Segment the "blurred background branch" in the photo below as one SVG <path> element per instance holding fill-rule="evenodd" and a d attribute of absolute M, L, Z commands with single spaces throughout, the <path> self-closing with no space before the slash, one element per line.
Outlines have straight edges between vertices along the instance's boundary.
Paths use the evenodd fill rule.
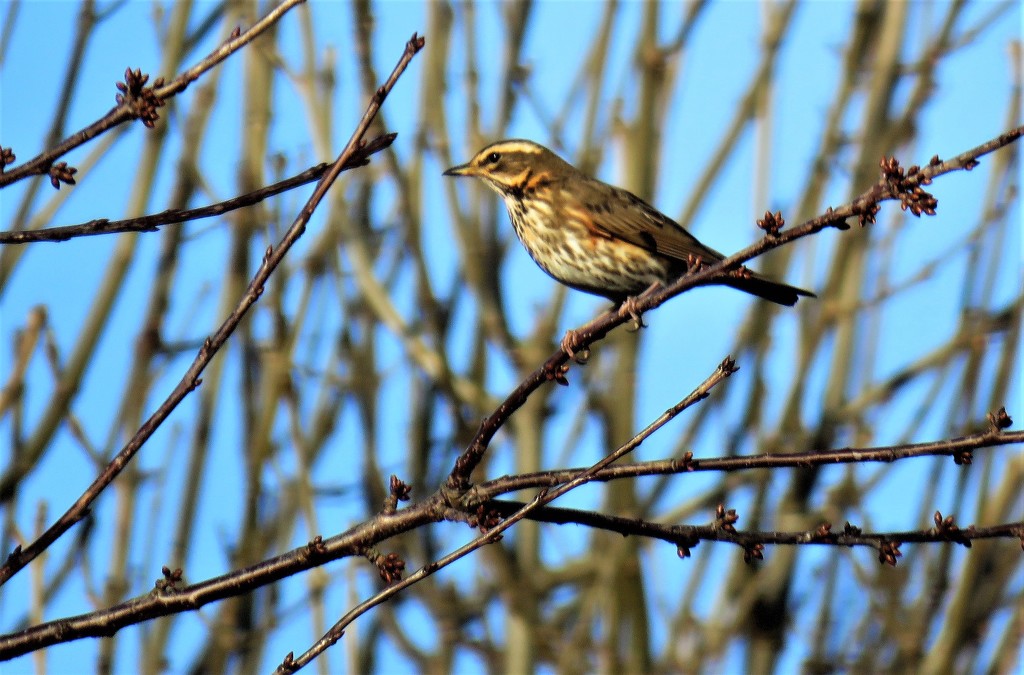
<path fill-rule="evenodd" d="M 605 312 L 606 303 L 556 286 L 524 255 L 495 196 L 439 175 L 495 139 L 521 136 L 545 144 L 587 172 L 639 194 L 727 255 L 761 239 L 755 219 L 778 210 L 793 227 L 850 201 L 879 182 L 879 159 L 896 156 L 904 167 L 954 155 L 1022 125 L 1018 3 L 604 3 L 375 3 L 278 5 L 285 17 L 166 102 L 153 129 L 125 124 L 60 157 L 71 166 L 4 184 L 0 244 L 73 223 L 128 222 L 122 233 L 0 248 L 0 448 L 0 551 L 27 546 L 90 485 L 167 397 L 300 213 L 305 192 L 260 190 L 333 159 L 410 33 L 429 38 L 369 133 L 399 132 L 366 166 L 343 175 L 203 375 L 203 385 L 170 415 L 76 524 L 5 585 L 0 616 L 5 634 L 78 616 L 82 633 L 117 636 L 60 645 L 11 662 L 11 669 L 259 672 L 313 646 L 343 616 L 404 572 L 427 569 L 503 518 L 627 443 L 731 353 L 741 370 L 597 477 L 504 532 L 504 538 L 424 578 L 363 616 L 309 665 L 321 672 L 492 670 L 586 672 L 1010 670 L 1019 665 L 1022 488 L 1019 431 L 994 431 L 989 412 L 1021 416 L 1020 146 L 1016 142 L 926 187 L 939 200 L 935 216 L 920 220 L 888 204 L 868 227 L 826 231 L 756 258 L 750 267 L 818 294 L 787 310 L 721 288 L 695 287 L 648 313 L 642 332 L 615 330 L 593 346 L 586 366 L 538 372 L 567 330 Z M 10 3 L 1 18 L 2 164 L 52 149 L 105 114 L 126 65 L 167 80 L 230 44 L 271 11 L 255 3 L 83 3 L 78 6 Z M 548 377 L 510 417 L 503 415 L 461 491 L 446 479 L 488 415 L 527 377 Z M 869 464 L 897 445 L 932 443 L 938 456 Z M 214 205 L 206 221 L 151 218 Z M 984 440 L 968 465 L 955 437 Z M 741 543 L 689 545 L 697 534 Z M 859 537 L 874 550 L 841 547 Z"/>

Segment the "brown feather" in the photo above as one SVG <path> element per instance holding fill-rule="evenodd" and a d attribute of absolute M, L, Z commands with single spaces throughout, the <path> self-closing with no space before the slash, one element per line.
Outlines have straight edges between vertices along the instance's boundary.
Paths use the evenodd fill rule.
<path fill-rule="evenodd" d="M 503 197 L 517 235 L 537 264 L 553 278 L 572 287 L 619 301 L 641 292 L 653 282 L 671 283 L 687 270 L 692 258 L 699 258 L 706 264 L 714 264 L 726 256 L 700 242 L 680 225 L 632 193 L 589 177 L 544 147 L 528 140 L 499 141 L 481 150 L 468 163 L 447 169 L 445 176 L 477 176 Z M 810 292 L 773 281 L 750 271 L 746 277 L 733 276 L 715 281 L 784 305 L 794 305 L 799 296 L 813 296 Z"/>

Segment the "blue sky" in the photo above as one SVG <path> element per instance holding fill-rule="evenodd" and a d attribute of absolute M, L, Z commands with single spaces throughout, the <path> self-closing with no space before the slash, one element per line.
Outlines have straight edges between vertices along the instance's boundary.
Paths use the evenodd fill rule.
<path fill-rule="evenodd" d="M 780 57 L 770 125 L 759 130 L 769 138 L 771 157 L 758 162 L 757 134 L 747 131 L 739 154 L 703 201 L 692 230 L 713 248 L 730 253 L 757 240 L 753 220 L 767 209 L 782 209 L 790 222 L 835 89 L 853 4 L 812 1 L 798 8 L 793 29 Z M 762 5 L 742 1 L 712 4 L 693 36 L 670 101 L 654 205 L 677 217 L 730 120 L 759 57 Z M 936 219 L 893 219 L 894 206 L 885 206 L 875 236 L 892 236 L 893 269 L 915 273 L 925 261 L 942 260 L 937 273 L 892 304 L 878 320 L 889 336 L 866 378 L 882 380 L 946 341 L 958 322 L 958 290 L 967 261 L 962 252 L 944 258 L 974 228 L 991 161 L 977 171 L 942 178 L 932 187 L 941 204 Z M 1011 90 L 1009 42 L 1020 37 L 1019 6 L 943 64 L 914 146 L 892 149 L 907 164 L 962 151 L 1005 131 Z M 699 289 L 648 315 L 638 381 L 638 429 L 699 383 L 728 352 L 752 300 L 726 289 Z M 66 2 L 25 2 L 0 75 L 0 145 L 14 146 L 20 162 L 39 151 L 59 89 L 77 6 Z M 32 306 L 45 305 L 57 342 L 65 355 L 74 345 L 118 239 L 99 237 L 29 247 L 0 296 L 0 341 L 8 346 Z M 555 145 L 544 124 L 576 74 L 604 8 L 597 2 L 540 2 L 523 53 L 537 107 L 520 102 L 507 135 Z M 152 281 L 158 235 L 139 235 L 139 252 L 74 408 L 91 438 L 115 448 L 125 439 L 107 437 L 131 362 L 137 322 Z M 103 24 L 89 48 L 66 131 L 77 130 L 114 105 L 114 85 L 128 65 L 157 75 L 159 37 L 153 27 L 154 4 L 132 1 Z M 192 223 L 178 298 L 168 325 L 179 332 L 171 338 L 200 339 L 222 320 L 218 286 L 229 240 L 224 220 Z M 60 190 L 63 202 L 52 224 L 122 217 L 130 196 L 146 130 L 135 124 L 97 166 L 80 174 L 79 186 Z M 227 401 L 210 468 L 220 487 L 204 506 L 200 540 L 186 573 L 193 581 L 229 571 L 222 538 L 237 522 L 238 420 Z M 241 58 L 222 65 L 216 112 L 202 160 L 208 202 L 234 195 L 240 142 Z M 351 17 L 347 3 L 314 2 L 319 53 L 333 47 L 338 61 L 335 152 L 365 106 L 356 83 Z M 96 472 L 66 431 L 60 431 L 40 470 L 26 483 L 24 504 L 46 499 L 52 521 L 88 483 Z M 442 289 L 456 283 L 459 261 L 448 219 L 443 163 L 433 153 L 426 158 L 423 194 L 432 229 L 428 241 L 432 277 Z M 525 336 L 555 286 L 517 246 L 503 271 L 514 333 Z M 276 91 L 271 152 L 281 152 L 293 168 L 319 160 L 296 89 L 282 76 Z M 410 1 L 376 4 L 376 67 L 387 74 L 410 34 L 428 31 L 423 5 Z M 476 11 L 483 118 L 494 121 L 502 54 L 500 5 L 482 2 Z M 610 111 L 620 99 L 625 116 L 631 115 L 631 44 L 639 23 L 638 6 L 625 2 L 619 12 L 604 95 Z M 885 467 L 872 524 L 876 529 L 920 527 L 893 503 L 916 507 L 922 490 L 907 489 L 924 464 Z M 417 151 L 413 143 L 423 54 L 412 66 L 384 107 L 390 128 L 400 133 L 394 149 L 402 160 Z M 842 245 L 844 233 L 828 232 L 796 247 L 787 282 L 820 289 L 833 248 Z M 462 58 L 455 58 L 441 103 L 449 110 L 453 159 L 462 162 L 479 148 L 463 134 Z M 137 458 L 143 471 L 162 468 L 195 408 L 190 398 Z M 930 393 L 925 386 L 878 413 L 875 442 L 895 442 Z M 795 367 L 788 346 L 795 338 L 799 313 L 789 311 L 773 322 L 773 364 L 767 376 L 786 383 Z M 361 505 L 326 499 L 317 505 L 321 526 L 332 534 L 364 516 Z M 52 380 L 38 359 L 31 370 L 26 412 L 28 427 L 43 413 Z M 380 461 L 386 472 L 403 470 L 407 427 L 383 428 Z M 597 176 L 615 184 L 627 149 L 611 131 L 611 115 L 601 121 L 609 141 Z M 25 573 L 6 588 L 0 614 L 5 630 L 18 618 L 29 587 Z M 607 304 L 599 299 L 571 292 L 563 328 L 582 324 Z M 48 657 L 55 671 L 93 657 L 96 644 L 85 641 L 51 650 Z M 151 412 L 188 366 L 191 356 L 170 359 L 144 414 Z M 655 459 L 670 451 L 684 423 L 679 420 L 639 450 L 639 459 Z M 298 24 L 294 14 L 282 21 L 282 57 L 296 68 L 300 60 Z M 929 409 L 912 440 L 936 439 L 948 430 L 947 410 Z M 994 305 L 1008 302 L 1020 290 L 1020 268 L 1000 267 Z M 936 3 L 931 14 L 918 6 L 921 30 L 908 37 L 908 51 L 934 34 L 945 3 Z M 140 580 L 151 578 L 169 542 L 157 540 L 135 560 Z M 358 598 L 374 587 L 364 562 L 328 568 L 339 579 L 359 577 Z M 53 610 L 67 614 L 89 611 L 80 586 L 72 586 Z M 269 653 L 281 654 L 309 643 L 305 624 L 295 634 L 276 637 Z M 661 577 L 680 568 L 673 550 L 654 548 L 649 554 Z M 399 343 L 381 338 L 382 361 L 398 370 L 406 365 Z M 722 419 L 720 438 L 707 437 L 696 451 L 715 455 L 738 420 Z M 3 191 L 0 216 L 6 230 L 24 186 Z M 835 182 L 828 187 L 828 203 L 840 203 L 867 186 Z M 206 632 L 199 618 L 181 620 L 176 640 L 200 639 Z M 513 469 L 506 444 L 499 440 L 491 470 L 495 476 Z M 667 3 L 662 11 L 667 41 L 686 8 Z M 165 160 L 153 194 L 166 196 L 176 165 Z M 967 9 L 964 27 L 981 21 L 996 5 L 982 2 Z M 172 125 L 167 158 L 176 156 L 181 108 L 166 116 Z M 567 419 L 579 412 L 579 394 L 568 390 L 558 404 Z M 496 395 L 515 383 L 508 363 L 491 383 Z M 397 377 L 384 383 L 389 397 L 402 402 L 408 383 Z M 331 594 L 331 610 L 342 614 L 352 591 L 340 588 Z M 174 522 L 167 503 L 137 523 Z M 117 504 L 109 494 L 97 506 L 101 522 L 109 522 Z M 120 667 L 129 670 L 136 637 L 128 630 Z M 582 140 L 572 123 L 562 139 L 570 156 Z M 600 492 L 587 488 L 565 504 L 593 504 Z M 320 215 L 293 253 L 297 262 L 323 219 Z M 955 498 L 955 474 L 943 473 L 945 504 Z M 308 189 L 280 200 L 281 210 L 295 210 Z M 285 594 L 300 603 L 305 586 L 302 580 L 285 586 Z M 467 530 L 447 526 L 444 539 L 455 544 L 468 536 Z M 826 377 L 820 368 L 809 374 L 812 398 Z M 64 159 L 84 167 L 91 144 Z M 238 354 L 226 355 L 227 376 L 237 378 Z M 1022 414 L 1019 375 L 1009 410 Z M 1021 253 L 1020 228 L 1009 231 L 1007 245 Z M 569 533 L 546 553 L 584 541 Z M 356 438 L 340 435 L 335 462 Z M 461 55 L 463 34 L 456 30 L 449 53 Z M 19 526 L 30 530 L 33 513 L 15 513 Z M 106 554 L 98 550 L 94 578 L 102 578 Z M 738 401 L 748 384 L 740 380 L 727 393 Z M 39 208 L 55 194 L 46 186 L 35 202 Z M 11 357 L 0 349 L 0 372 L 7 374 Z M 11 438 L 10 419 L 0 421 L 0 437 Z M 211 42 L 185 60 L 189 66 L 213 46 Z M 465 200 L 476 186 L 459 184 L 458 195 Z M 553 462 L 562 444 L 556 434 L 549 453 Z M 336 480 L 337 466 L 317 467 Z M 335 308 L 330 299 L 320 298 L 325 313 Z M 310 351 L 331 349 L 310 339 Z M 256 311 L 257 326 L 266 326 L 267 316 Z M 427 33 L 427 50 L 441 48 Z M 198 87 L 181 96 L 184 108 Z M 197 18 L 212 7 L 200 2 Z M 186 480 L 172 471 L 167 481 Z"/>

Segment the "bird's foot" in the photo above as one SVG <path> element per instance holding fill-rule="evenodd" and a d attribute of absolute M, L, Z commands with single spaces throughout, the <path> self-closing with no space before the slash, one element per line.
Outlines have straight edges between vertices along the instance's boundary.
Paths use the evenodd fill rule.
<path fill-rule="evenodd" d="M 590 349 L 582 343 L 582 335 L 576 330 L 571 329 L 567 330 L 560 343 L 560 347 L 568 356 L 581 365 L 588 361 L 590 354 Z"/>
<path fill-rule="evenodd" d="M 621 309 L 623 317 L 628 314 L 632 322 L 626 325 L 625 330 L 630 333 L 634 333 L 639 332 L 642 328 L 646 328 L 647 324 L 643 320 L 642 315 L 634 309 L 630 308 Z M 635 301 L 635 298 L 630 298 L 631 301 Z"/>
<path fill-rule="evenodd" d="M 618 309 L 620 317 L 628 317 L 632 319 L 632 323 L 625 329 L 629 332 L 636 332 L 645 327 L 639 307 L 642 301 L 663 287 L 662 282 L 656 281 L 641 293 L 635 296 L 629 296 L 621 303 Z"/>

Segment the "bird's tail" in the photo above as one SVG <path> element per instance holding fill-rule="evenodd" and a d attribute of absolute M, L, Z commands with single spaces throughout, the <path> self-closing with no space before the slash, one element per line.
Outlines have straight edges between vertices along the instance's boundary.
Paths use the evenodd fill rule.
<path fill-rule="evenodd" d="M 776 282 L 756 274 L 747 278 L 734 278 L 725 282 L 726 285 L 757 296 L 780 305 L 791 306 L 795 305 L 800 296 L 809 297 L 817 297 L 814 293 L 792 286 Z"/>

